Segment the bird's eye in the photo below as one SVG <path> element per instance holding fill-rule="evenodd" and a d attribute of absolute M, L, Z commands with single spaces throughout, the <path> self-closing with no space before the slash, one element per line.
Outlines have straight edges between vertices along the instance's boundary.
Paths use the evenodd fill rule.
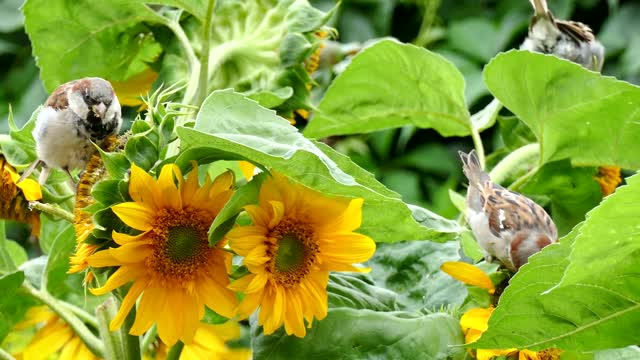
<path fill-rule="evenodd" d="M 88 104 L 90 102 L 91 98 L 89 93 L 87 92 L 85 92 L 83 98 L 84 96 L 84 101 Z"/>

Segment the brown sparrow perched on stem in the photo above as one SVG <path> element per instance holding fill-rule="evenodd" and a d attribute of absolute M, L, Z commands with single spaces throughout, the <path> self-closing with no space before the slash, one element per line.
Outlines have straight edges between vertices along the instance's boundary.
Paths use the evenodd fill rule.
<path fill-rule="evenodd" d="M 463 171 L 469 182 L 467 198 L 466 220 L 478 242 L 488 255 L 486 259 L 491 262 L 494 257 L 511 271 L 517 271 L 519 267 L 526 263 L 529 257 L 546 246 L 557 241 L 557 230 L 555 224 L 543 208 L 528 198 L 518 193 L 513 192 L 491 181 L 488 174 L 482 170 L 474 150 L 469 153 L 459 152 L 463 165 Z"/>
<path fill-rule="evenodd" d="M 579 64 L 588 69 L 600 72 L 604 61 L 604 47 L 596 40 L 592 31 L 589 26 L 579 22 L 555 19 L 547 7 L 546 0 L 530 0 L 534 10 L 534 15 L 530 23 L 528 35 L 520 49 L 554 55 Z"/>
<path fill-rule="evenodd" d="M 43 168 L 38 181 L 42 184 L 47 180 L 52 167 L 64 170 L 71 177 L 70 171 L 74 169 L 83 168 L 91 155 L 95 150 L 93 143 L 99 145 L 107 136 L 118 133 L 122 123 L 120 103 L 110 83 L 102 78 L 90 77 L 68 82 L 59 86 L 49 97 L 37 117 L 34 129 L 32 133 L 36 143 L 36 150 L 38 158 L 23 174 L 20 181 L 29 176 L 38 165 L 43 164 Z"/>

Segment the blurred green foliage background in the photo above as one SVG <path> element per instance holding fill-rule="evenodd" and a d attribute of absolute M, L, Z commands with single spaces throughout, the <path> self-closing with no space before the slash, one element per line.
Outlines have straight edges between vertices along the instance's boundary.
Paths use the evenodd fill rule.
<path fill-rule="evenodd" d="M 484 107 L 491 99 L 482 82 L 482 67 L 498 52 L 518 47 L 525 35 L 532 12 L 529 2 L 525 0 L 343 0 L 339 10 L 330 24 L 338 30 L 338 41 L 344 49 L 358 49 L 372 39 L 389 36 L 436 51 L 452 61 L 464 74 L 467 84 L 465 96 L 472 113 Z M 400 129 L 387 130 L 368 135 L 344 137 L 330 140 L 333 146 L 352 157 L 358 164 L 375 174 L 385 185 L 402 194 L 404 201 L 424 206 L 448 218 L 456 217 L 457 211 L 449 199 L 448 189 L 464 192 L 457 150 L 472 147 L 470 138 L 444 138 L 434 131 L 407 127 Z M 581 21 L 590 25 L 606 48 L 606 61 L 602 72 L 636 84 L 640 84 L 640 31 L 633 31 L 640 16 L 640 1 L 549 0 L 549 6 L 556 17 Z M 0 0 L 0 134 L 8 131 L 7 115 L 11 106 L 18 126 L 27 121 L 33 110 L 46 99 L 47 95 L 39 78 L 39 72 L 32 54 L 28 36 L 24 32 L 22 15 L 19 9 L 22 0 Z M 511 124 L 507 119 L 482 134 L 488 153 L 495 152 L 497 157 L 505 146 L 500 135 Z M 309 0 L 313 5 L 327 11 L 336 3 L 332 0 Z M 319 72 L 316 77 L 319 83 L 326 86 L 333 75 Z M 316 99 L 320 99 L 325 86 L 317 88 Z"/>

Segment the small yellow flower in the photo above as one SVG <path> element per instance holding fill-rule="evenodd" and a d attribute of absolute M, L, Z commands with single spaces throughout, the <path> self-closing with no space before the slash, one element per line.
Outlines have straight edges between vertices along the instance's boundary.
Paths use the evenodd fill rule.
<path fill-rule="evenodd" d="M 492 281 L 487 274 L 474 265 L 462 262 L 446 262 L 441 265 L 441 270 L 456 279 L 468 285 L 478 286 L 479 287 L 487 290 L 491 294 L 495 294 L 495 287 Z"/>
<path fill-rule="evenodd" d="M 39 325 L 44 324 L 37 332 L 23 351 L 15 355 L 16 357 L 31 360 L 40 360 L 49 359 L 51 355 L 58 354 L 57 360 L 91 360 L 98 359 L 86 346 L 81 340 L 65 322 L 45 306 L 37 306 L 29 309 L 24 320 L 13 328 L 16 330 L 20 330 Z"/>
<path fill-rule="evenodd" d="M 245 296 L 238 309 L 238 315 L 243 319 L 260 307 L 258 323 L 264 326 L 264 333 L 269 335 L 284 324 L 286 333 L 304 337 L 306 333 L 304 320 L 310 328 L 314 319 L 322 320 L 327 314 L 327 284 L 330 271 L 369 271 L 351 264 L 367 261 L 375 251 L 375 244 L 371 238 L 354 232 L 361 225 L 363 199 L 329 198 L 317 192 L 300 185 L 294 184 L 281 175 L 273 173 L 262 185 L 259 196 L 259 205 L 246 205 L 245 209 L 251 218 L 254 225 L 233 228 L 227 235 L 232 249 L 238 254 L 244 257 L 243 262 L 251 273 L 233 282 L 230 288 L 244 292 Z"/>
<path fill-rule="evenodd" d="M 465 343 L 469 344 L 475 342 L 488 327 L 489 318 L 494 309 L 492 306 L 488 308 L 475 308 L 468 311 L 461 317 L 460 322 L 461 327 L 465 336 Z M 479 360 L 488 360 L 496 356 L 507 355 L 511 355 L 517 353 L 517 349 L 498 350 L 478 349 L 475 353 L 475 358 Z M 469 352 L 473 355 L 471 351 Z"/>
<path fill-rule="evenodd" d="M 169 346 L 180 340 L 186 344 L 191 343 L 199 323 L 205 312 L 205 305 L 224 317 L 232 317 L 237 304 L 235 294 L 227 288 L 229 283 L 227 272 L 231 270 L 231 254 L 223 250 L 224 240 L 213 247 L 209 246 L 207 233 L 212 222 L 233 193 L 234 181 L 233 173 L 227 172 L 217 177 L 213 182 L 207 177 L 204 185 L 199 186 L 197 166 L 191 171 L 185 182 L 178 167 L 170 163 L 162 168 L 159 178 L 155 180 L 141 168 L 132 164 L 129 194 L 134 201 L 113 205 L 112 210 L 126 225 L 143 232 L 137 236 L 114 232 L 113 239 L 119 247 L 99 251 L 86 259 L 91 267 L 119 267 L 102 287 L 90 290 L 97 295 L 107 293 L 128 283 L 133 282 L 117 314 L 110 324 L 112 330 L 118 329 L 131 309 L 140 298 L 135 321 L 130 331 L 131 335 L 141 335 L 157 322 L 159 338 Z"/>
<path fill-rule="evenodd" d="M 461 327 L 465 336 L 465 343 L 468 344 L 472 343 L 479 339 L 483 332 L 487 331 L 489 318 L 494 310 L 493 306 L 488 308 L 475 308 L 468 311 L 461 317 L 460 322 Z M 479 349 L 475 350 L 475 358 L 479 360 L 489 360 L 497 356 L 510 356 L 518 354 L 518 360 L 556 360 L 560 359 L 561 350 L 557 349 L 547 349 L 537 352 L 524 349 L 520 350 L 512 348 L 503 350 Z M 473 351 L 469 350 L 469 353 L 474 356 Z"/>
<path fill-rule="evenodd" d="M 231 340 L 235 340 L 240 338 L 241 334 L 240 326 L 234 322 L 228 322 L 223 324 L 213 325 L 201 323 L 196 331 L 193 342 L 189 344 L 184 345 L 179 358 L 181 360 L 197 360 L 204 359 L 227 360 L 251 360 L 251 350 L 244 348 L 231 348 L 225 343 Z M 164 360 L 167 356 L 168 349 L 165 344 L 159 342 L 154 354 L 145 355 L 144 359 Z"/>
<path fill-rule="evenodd" d="M 34 179 L 28 179 L 18 182 L 20 177 L 12 166 L 0 154 L 0 219 L 5 219 L 17 221 L 32 225 L 32 234 L 39 237 L 40 223 L 39 212 L 29 210 L 29 201 L 41 200 L 42 196 L 40 185 Z"/>
<path fill-rule="evenodd" d="M 194 342 L 189 345 L 185 345 L 180 356 L 180 360 L 218 359 L 223 360 L 247 360 L 251 359 L 251 350 L 242 348 L 236 349 L 231 348 L 226 345 L 227 341 L 240 338 L 241 327 L 235 322 L 228 322 L 220 325 L 211 325 L 202 323 L 197 330 L 194 337 Z"/>
<path fill-rule="evenodd" d="M 598 174 L 596 175 L 596 179 L 600 186 L 603 196 L 606 196 L 612 194 L 617 186 L 622 182 L 621 173 L 620 167 L 610 166 L 604 166 L 598 168 Z"/>

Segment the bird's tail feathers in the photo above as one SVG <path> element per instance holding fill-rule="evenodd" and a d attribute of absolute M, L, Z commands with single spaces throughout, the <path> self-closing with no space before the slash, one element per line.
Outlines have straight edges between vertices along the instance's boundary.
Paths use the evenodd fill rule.
<path fill-rule="evenodd" d="M 483 183 L 490 180 L 488 174 L 482 170 L 482 167 L 474 149 L 469 154 L 459 151 L 459 155 L 463 163 L 463 171 L 465 175 L 469 181 L 469 186 L 479 186 L 479 184 Z"/>
<path fill-rule="evenodd" d="M 549 11 L 546 0 L 529 0 L 532 5 L 534 9 L 535 16 L 545 16 L 547 15 Z"/>

